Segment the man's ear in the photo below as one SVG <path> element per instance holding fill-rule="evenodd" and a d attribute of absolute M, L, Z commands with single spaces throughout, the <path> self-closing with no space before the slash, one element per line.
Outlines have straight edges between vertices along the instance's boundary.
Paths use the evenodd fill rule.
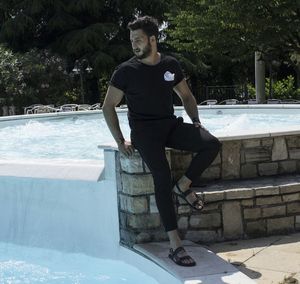
<path fill-rule="evenodd" d="M 156 38 L 153 34 L 151 37 L 150 35 L 150 41 L 154 43 L 155 41 L 156 43 Z"/>

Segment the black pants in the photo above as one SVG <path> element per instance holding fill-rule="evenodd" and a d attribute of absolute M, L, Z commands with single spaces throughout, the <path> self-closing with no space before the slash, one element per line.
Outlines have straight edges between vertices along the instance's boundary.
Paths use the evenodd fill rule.
<path fill-rule="evenodd" d="M 149 121 L 140 121 L 130 122 L 131 130 L 131 140 L 134 146 L 139 152 L 142 158 L 150 170 L 153 177 L 155 189 L 155 196 L 157 205 L 165 230 L 169 231 L 177 229 L 177 220 L 172 198 L 172 181 L 170 168 L 165 153 L 165 147 L 189 151 L 197 153 L 192 160 L 190 165 L 185 174 L 192 181 L 197 177 L 213 162 L 219 151 L 221 144 L 218 139 L 202 128 L 197 128 L 192 124 L 184 123 L 182 118 L 172 118 L 168 119 Z"/>

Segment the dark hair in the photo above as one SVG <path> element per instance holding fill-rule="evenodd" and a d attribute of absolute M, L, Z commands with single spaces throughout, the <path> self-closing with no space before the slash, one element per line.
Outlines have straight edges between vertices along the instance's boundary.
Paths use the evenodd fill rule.
<path fill-rule="evenodd" d="M 157 40 L 158 38 L 159 31 L 158 26 L 158 22 L 155 18 L 148 16 L 142 16 L 144 17 L 140 17 L 133 21 L 128 24 L 128 29 L 132 31 L 140 29 L 149 37 L 154 35 L 156 38 Z"/>

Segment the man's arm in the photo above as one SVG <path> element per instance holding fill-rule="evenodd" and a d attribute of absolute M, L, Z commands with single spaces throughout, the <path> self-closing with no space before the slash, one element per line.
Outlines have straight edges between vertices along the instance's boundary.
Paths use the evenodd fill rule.
<path fill-rule="evenodd" d="M 201 125 L 199 117 L 197 105 L 196 101 L 187 84 L 185 79 L 184 79 L 174 87 L 174 90 L 178 96 L 179 96 L 186 111 L 186 112 L 196 127 L 202 126 Z"/>
<path fill-rule="evenodd" d="M 115 87 L 109 85 L 106 95 L 102 108 L 103 114 L 111 133 L 118 145 L 119 151 L 121 152 L 126 156 L 130 156 L 133 152 L 133 147 L 132 147 L 130 142 L 126 141 L 125 141 L 124 137 L 120 128 L 119 120 L 116 112 L 115 107 L 119 104 L 122 99 L 124 95 L 123 91 Z"/>

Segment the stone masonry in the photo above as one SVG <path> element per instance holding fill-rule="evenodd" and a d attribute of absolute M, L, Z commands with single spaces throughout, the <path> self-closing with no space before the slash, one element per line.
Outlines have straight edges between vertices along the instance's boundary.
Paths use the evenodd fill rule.
<path fill-rule="evenodd" d="M 199 242 L 212 242 L 276 234 L 300 230 L 300 177 L 296 174 L 300 174 L 300 135 L 291 135 L 245 139 L 238 139 L 222 141 L 222 150 L 208 169 L 203 173 L 194 186 L 198 187 L 198 194 L 202 195 L 206 204 L 205 209 L 200 212 L 193 211 L 180 199 L 174 200 L 174 205 L 178 214 L 178 226 L 183 238 Z M 118 171 L 118 193 L 121 242 L 131 246 L 136 243 L 167 240 L 167 236 L 162 226 L 155 201 L 153 180 L 149 170 L 136 151 L 133 156 L 129 158 L 117 155 L 119 163 Z M 167 149 L 166 153 L 174 179 L 178 179 L 185 171 L 193 156 L 193 153 L 182 151 Z M 288 174 L 290 176 L 288 182 L 273 181 L 274 177 L 284 177 Z"/>

